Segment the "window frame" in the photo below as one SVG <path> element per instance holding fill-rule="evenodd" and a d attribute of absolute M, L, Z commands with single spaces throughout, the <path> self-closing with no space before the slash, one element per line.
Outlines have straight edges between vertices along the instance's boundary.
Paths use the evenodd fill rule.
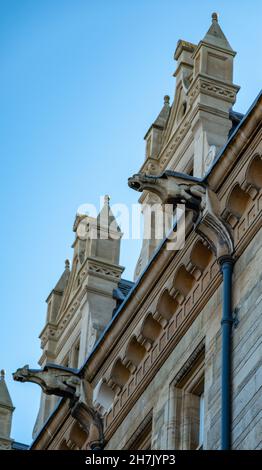
<path fill-rule="evenodd" d="M 172 431 L 175 450 L 200 450 L 204 448 L 205 424 L 205 352 L 202 344 L 187 362 L 175 379 L 172 384 L 173 392 L 172 397 L 173 403 L 172 405 L 174 417 L 173 415 L 174 428 Z M 202 404 L 201 405 L 201 396 L 202 397 Z M 201 440 L 199 435 L 202 435 Z"/>

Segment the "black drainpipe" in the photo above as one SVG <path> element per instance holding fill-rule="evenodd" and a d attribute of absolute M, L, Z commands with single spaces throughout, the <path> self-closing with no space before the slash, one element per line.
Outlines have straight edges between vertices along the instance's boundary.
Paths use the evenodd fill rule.
<path fill-rule="evenodd" d="M 233 319 L 232 310 L 232 283 L 233 261 L 231 256 L 221 257 L 219 261 L 221 270 L 223 277 L 223 287 L 222 314 L 221 327 L 222 331 L 221 368 L 221 450 L 231 450 L 231 437 L 232 415 L 232 379 L 231 375 L 232 361 L 232 344 L 231 340 Z"/>

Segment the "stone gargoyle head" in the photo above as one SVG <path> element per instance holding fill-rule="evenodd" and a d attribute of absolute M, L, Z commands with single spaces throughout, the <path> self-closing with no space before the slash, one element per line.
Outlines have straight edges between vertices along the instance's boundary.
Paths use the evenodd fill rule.
<path fill-rule="evenodd" d="M 140 173 L 136 174 L 135 173 L 132 177 L 128 178 L 128 184 L 130 188 L 135 190 L 141 192 L 145 189 L 149 188 L 156 183 L 156 178 L 153 176 Z"/>
<path fill-rule="evenodd" d="M 29 365 L 26 365 L 22 367 L 17 369 L 12 375 L 13 375 L 13 379 L 20 382 L 26 382 L 29 376 L 30 376 L 29 369 Z"/>
<path fill-rule="evenodd" d="M 188 175 L 169 170 L 167 170 L 159 175 L 148 175 L 143 173 L 139 173 L 134 175 L 128 179 L 128 184 L 130 188 L 140 192 L 146 190 L 157 195 L 163 204 L 185 204 L 188 209 L 198 212 L 204 207 L 206 191 L 205 183 L 198 178 Z"/>

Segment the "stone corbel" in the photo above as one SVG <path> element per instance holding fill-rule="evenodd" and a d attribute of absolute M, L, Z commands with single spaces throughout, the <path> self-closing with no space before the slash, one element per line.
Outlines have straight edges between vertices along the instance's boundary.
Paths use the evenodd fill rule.
<path fill-rule="evenodd" d="M 220 211 L 219 202 L 215 193 L 208 188 L 206 188 L 205 205 L 203 210 L 200 214 L 195 226 L 196 232 L 200 234 L 201 237 L 205 239 L 215 254 L 218 261 L 224 257 L 232 257 L 234 249 L 233 240 L 229 229 L 224 221 L 219 217 Z"/>
<path fill-rule="evenodd" d="M 75 418 L 87 435 L 87 439 L 85 444 L 85 448 L 91 450 L 99 450 L 103 449 L 104 445 L 103 424 L 101 417 L 98 411 L 82 402 L 77 401 L 71 410 L 71 415 Z"/>

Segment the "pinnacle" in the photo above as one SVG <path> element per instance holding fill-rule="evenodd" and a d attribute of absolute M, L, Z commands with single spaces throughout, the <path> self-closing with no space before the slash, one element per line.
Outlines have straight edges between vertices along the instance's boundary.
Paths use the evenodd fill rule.
<path fill-rule="evenodd" d="M 212 23 L 203 40 L 204 42 L 227 50 L 232 51 L 232 49 L 218 22 L 218 13 L 213 12 L 211 18 L 212 16 Z"/>
<path fill-rule="evenodd" d="M 110 196 L 109 195 L 105 195 L 104 198 L 104 205 L 105 205 L 109 206 L 110 198 Z"/>
<path fill-rule="evenodd" d="M 212 22 L 218 22 L 218 13 L 214 12 L 213 11 L 212 15 L 211 19 L 212 17 Z"/>

